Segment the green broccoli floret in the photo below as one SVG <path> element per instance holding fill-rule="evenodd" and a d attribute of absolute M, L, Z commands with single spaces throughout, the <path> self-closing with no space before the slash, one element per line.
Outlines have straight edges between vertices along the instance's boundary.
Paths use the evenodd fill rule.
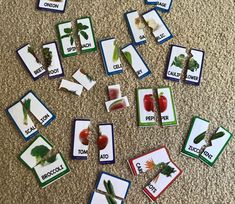
<path fill-rule="evenodd" d="M 35 146 L 31 151 L 31 155 L 35 157 L 36 157 L 36 160 L 38 164 L 43 158 L 50 150 L 45 146 L 43 145 L 38 145 L 40 146 Z"/>

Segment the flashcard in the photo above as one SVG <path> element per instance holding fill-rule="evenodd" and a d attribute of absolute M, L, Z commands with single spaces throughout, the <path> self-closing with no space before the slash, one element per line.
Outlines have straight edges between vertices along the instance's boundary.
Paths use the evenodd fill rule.
<path fill-rule="evenodd" d="M 170 80 L 179 82 L 183 68 L 185 67 L 185 63 L 188 55 L 187 56 L 187 51 L 185 47 L 183 47 L 176 45 L 172 45 L 171 47 L 170 56 L 168 61 L 167 70 L 166 68 L 165 78 Z"/>
<path fill-rule="evenodd" d="M 114 137 L 114 133 L 113 124 L 111 123 L 107 123 L 105 124 L 99 124 L 99 136 L 97 142 L 98 147 L 99 151 L 99 158 L 100 164 L 114 164 L 115 162 L 115 152 Z"/>
<path fill-rule="evenodd" d="M 63 12 L 65 11 L 66 3 L 67 5 L 67 0 L 38 0 L 38 7 L 36 7 L 40 10 L 45 10 L 55 12 Z"/>
<path fill-rule="evenodd" d="M 141 17 L 140 16 L 136 10 L 132 11 L 131 11 L 124 14 L 128 27 L 130 34 L 132 38 L 133 43 L 136 45 L 140 45 L 146 43 L 146 39 L 144 33 L 144 29 L 145 25 L 142 21 Z"/>
<path fill-rule="evenodd" d="M 39 136 L 20 154 L 19 158 L 25 165 L 31 169 L 35 167 L 38 163 L 40 163 L 52 148 L 53 147 L 52 144 L 50 144 L 48 140 L 41 135 L 37 135 Z"/>
<path fill-rule="evenodd" d="M 209 144 L 203 152 L 199 157 L 200 161 L 201 160 L 210 166 L 213 166 L 214 164 L 221 154 L 231 138 L 232 138 L 232 134 L 229 131 L 222 127 L 219 127 L 217 131 L 210 139 Z"/>
<path fill-rule="evenodd" d="M 152 9 L 143 14 L 143 17 L 148 25 L 152 30 L 153 34 L 154 35 L 156 39 L 159 44 L 162 44 L 173 37 L 171 33 L 166 25 L 160 16 L 155 9 Z"/>
<path fill-rule="evenodd" d="M 73 78 L 77 81 L 88 90 L 90 90 L 96 83 L 96 81 L 95 81 L 89 76 L 82 71 L 84 70 L 79 69 L 75 72 L 77 73 L 74 73 Z"/>
<path fill-rule="evenodd" d="M 171 8 L 172 4 L 172 0 L 145 0 L 145 4 L 152 4 L 157 6 L 154 8 L 163 12 L 169 12 Z"/>
<path fill-rule="evenodd" d="M 33 48 L 28 44 L 27 44 L 20 48 L 16 51 L 21 60 L 24 65 L 26 69 L 29 73 L 33 79 L 34 80 L 36 80 L 43 76 L 46 72 L 46 71 L 43 66 L 40 62 L 35 53 Z"/>
<path fill-rule="evenodd" d="M 119 199 L 112 197 L 114 196 L 109 195 L 105 195 L 98 192 L 93 192 L 89 204 L 123 204 L 123 201 Z"/>
<path fill-rule="evenodd" d="M 127 97 L 125 97 L 127 96 L 123 97 L 112 100 L 105 102 L 105 105 L 108 112 L 112 112 L 112 111 L 124 109 L 124 108 L 129 107 L 129 102 Z"/>
<path fill-rule="evenodd" d="M 111 75 L 118 74 L 123 72 L 123 68 L 120 59 L 120 51 L 116 41 L 115 38 L 111 38 L 109 39 L 101 40 L 99 43 L 101 51 L 103 62 L 106 72 L 107 75 Z"/>
<path fill-rule="evenodd" d="M 108 86 L 108 90 L 109 100 L 114 100 L 120 98 L 121 98 L 121 94 L 122 96 L 121 91 L 119 83 L 118 85 L 110 85 Z"/>
<path fill-rule="evenodd" d="M 190 157 L 197 158 L 198 158 L 201 149 L 205 144 L 206 146 L 206 142 L 204 139 L 209 126 L 209 121 L 206 120 L 199 117 L 194 116 L 192 122 L 190 129 L 190 131 L 186 141 L 183 148 L 182 149 L 182 153 Z"/>
<path fill-rule="evenodd" d="M 152 201 L 156 201 L 159 196 L 168 188 L 169 188 L 176 179 L 180 176 L 182 172 L 173 162 L 169 162 L 168 164 L 165 164 L 165 168 L 154 178 L 154 180 L 149 183 L 149 185 L 144 188 L 144 192 Z"/>
<path fill-rule="evenodd" d="M 47 126 L 53 121 L 56 117 L 45 105 L 32 91 L 30 91 L 21 98 L 21 101 L 25 108 L 32 113 L 35 117 L 42 125 L 46 127 Z"/>
<path fill-rule="evenodd" d="M 87 160 L 88 153 L 89 137 L 90 133 L 89 128 L 91 122 L 87 119 L 75 119 L 74 123 L 73 138 L 73 145 L 72 158 L 75 159 L 83 160 Z"/>
<path fill-rule="evenodd" d="M 151 74 L 151 72 L 148 67 L 147 65 L 137 50 L 133 45 L 134 44 L 130 44 L 121 49 L 126 59 L 133 69 L 137 75 L 139 79 L 142 79 L 146 77 Z"/>
<path fill-rule="evenodd" d="M 97 50 L 96 43 L 94 35 L 94 33 L 92 25 L 91 18 L 89 17 L 85 17 L 77 20 L 77 23 L 78 35 L 80 39 L 81 47 L 81 53 L 88 52 L 96 51 Z"/>
<path fill-rule="evenodd" d="M 59 41 L 61 45 L 61 49 L 62 55 L 63 57 L 67 57 L 77 55 L 77 50 L 73 34 L 73 31 L 72 24 L 69 20 L 68 22 L 64 22 L 57 24 L 57 29 Z"/>
<path fill-rule="evenodd" d="M 79 96 L 81 95 L 83 88 L 83 86 L 77 83 L 72 82 L 64 79 L 62 79 L 59 89 L 63 88 L 69 91 L 74 93 Z"/>
<path fill-rule="evenodd" d="M 53 182 L 57 180 L 65 175 L 70 172 L 70 170 L 61 154 L 59 153 L 57 153 L 57 154 L 40 163 L 36 166 L 34 168 L 34 172 L 37 179 L 41 187 L 43 187 L 43 188 L 49 185 Z"/>
<path fill-rule="evenodd" d="M 45 61 L 46 67 L 48 70 L 49 74 L 49 78 L 55 78 L 64 76 L 64 72 L 60 57 L 59 56 L 58 50 L 56 42 L 52 42 L 43 45 L 43 53 Z"/>
<path fill-rule="evenodd" d="M 101 172 L 96 187 L 97 190 L 107 193 L 113 196 L 114 197 L 118 197 L 124 199 L 125 199 L 128 193 L 129 187 L 130 189 L 131 182 L 122 178 L 116 176 L 105 172 Z"/>
<path fill-rule="evenodd" d="M 29 114 L 30 102 L 29 100 L 25 102 L 24 107 L 23 104 L 19 101 L 18 101 L 5 110 L 7 113 L 25 140 L 27 141 L 34 136 L 38 134 L 38 131 L 36 127 L 31 119 L 28 114 Z"/>
<path fill-rule="evenodd" d="M 162 126 L 170 126 L 177 125 L 177 121 L 175 107 L 171 87 L 163 87 L 157 89 L 158 97 L 158 102 L 159 110 L 161 114 L 161 122 Z"/>
<path fill-rule="evenodd" d="M 204 51 L 201 50 L 191 49 L 191 55 L 189 59 L 188 65 L 187 66 L 187 70 L 185 82 L 189 84 L 196 85 L 200 85 L 200 84 L 202 73 L 204 58 Z"/>
<path fill-rule="evenodd" d="M 157 170 L 161 169 L 162 165 L 162 164 L 170 162 L 171 160 L 167 149 L 163 145 L 163 147 L 158 148 L 146 154 L 144 154 L 129 160 L 128 161 L 129 164 L 133 174 L 136 176 L 139 174 L 146 172 L 149 170 Z"/>
<path fill-rule="evenodd" d="M 141 89 L 137 89 L 137 101 L 138 119 L 138 125 L 141 126 L 152 126 L 156 124 L 155 113 L 155 101 L 156 101 L 153 94 L 153 89 L 149 88 L 145 88 Z"/>

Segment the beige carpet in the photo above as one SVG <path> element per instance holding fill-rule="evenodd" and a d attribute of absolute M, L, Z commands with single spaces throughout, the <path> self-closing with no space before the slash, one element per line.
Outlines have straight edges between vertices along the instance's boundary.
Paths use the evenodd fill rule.
<path fill-rule="evenodd" d="M 154 177 L 154 171 L 137 177 L 132 176 L 126 160 L 155 148 L 162 144 L 166 144 L 170 151 L 172 159 L 183 169 L 184 173 L 158 200 L 158 204 L 183 204 L 187 203 L 198 204 L 230 204 L 235 203 L 235 164 L 234 160 L 235 150 L 235 139 L 232 139 L 222 155 L 214 167 L 210 168 L 199 161 L 183 156 L 180 151 L 187 134 L 192 116 L 198 115 L 211 121 L 210 135 L 218 126 L 222 125 L 234 133 L 235 114 L 234 110 L 235 100 L 235 80 L 234 76 L 235 60 L 235 9 L 234 0 L 219 0 L 215 1 L 193 0 L 175 0 L 170 13 L 161 15 L 175 37 L 161 46 L 157 45 L 149 30 L 145 33 L 149 43 L 138 48 L 152 71 L 152 75 L 142 81 L 138 80 L 129 66 L 124 62 L 125 70 L 123 74 L 110 77 L 106 77 L 99 51 L 63 59 L 63 64 L 65 68 L 66 79 L 72 80 L 72 74 L 79 68 L 83 68 L 99 82 L 90 92 L 85 92 L 79 97 L 63 91 L 57 90 L 61 79 L 49 80 L 46 76 L 34 83 L 15 55 L 15 50 L 23 44 L 28 42 L 36 47 L 41 56 L 41 45 L 56 39 L 54 25 L 61 21 L 72 20 L 87 15 L 92 16 L 95 30 L 95 35 L 98 40 L 108 37 L 116 37 L 120 46 L 130 42 L 130 38 L 123 15 L 127 10 L 136 9 L 143 12 L 152 7 L 143 4 L 143 0 L 69 0 L 65 14 L 58 14 L 35 10 L 35 0 L 13 1 L 6 1 L 0 0 L 1 17 L 1 53 L 0 58 L 1 68 L 0 72 L 1 92 L 1 118 L 0 141 L 2 145 L 0 149 L 1 157 L 1 174 L 0 203 L 18 203 L 74 203 L 83 204 L 87 203 L 94 188 L 98 172 L 106 171 L 133 181 L 126 202 L 128 204 L 139 204 L 150 203 L 149 199 L 142 193 L 142 188 Z M 45 189 L 40 189 L 37 182 L 32 173 L 18 161 L 17 156 L 27 144 L 21 137 L 4 111 L 6 107 L 10 105 L 30 89 L 36 92 L 57 115 L 57 119 L 47 128 L 39 127 L 41 133 L 54 143 L 56 150 L 63 153 L 71 169 L 71 173 Z M 172 86 L 174 93 L 179 125 L 175 127 L 163 128 L 159 126 L 148 128 L 138 128 L 136 122 L 136 112 L 135 91 L 136 87 L 156 87 L 166 85 Z M 163 79 L 164 66 L 170 44 L 177 44 L 192 48 L 204 49 L 206 53 L 205 65 L 201 87 L 190 86 L 182 83 L 175 83 Z M 71 131 L 72 119 L 77 118 L 90 118 L 92 122 L 92 134 L 89 152 L 89 159 L 85 161 L 74 161 L 70 159 L 71 144 Z M 97 125 L 101 122 L 113 122 L 115 126 L 116 164 L 102 166 L 98 164 L 96 141 L 97 135 Z M 107 84 L 121 83 L 123 95 L 128 95 L 131 107 L 120 112 L 106 113 L 104 103 L 107 99 L 106 88 Z"/>

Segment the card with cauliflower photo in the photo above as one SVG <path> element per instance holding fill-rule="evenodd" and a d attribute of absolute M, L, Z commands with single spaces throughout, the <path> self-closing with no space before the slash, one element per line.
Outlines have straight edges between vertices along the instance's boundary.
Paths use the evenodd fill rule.
<path fill-rule="evenodd" d="M 65 10 L 67 2 L 67 0 L 38 0 L 38 3 L 37 7 L 39 10 L 43 10 L 55 12 L 62 12 L 62 14 Z"/>

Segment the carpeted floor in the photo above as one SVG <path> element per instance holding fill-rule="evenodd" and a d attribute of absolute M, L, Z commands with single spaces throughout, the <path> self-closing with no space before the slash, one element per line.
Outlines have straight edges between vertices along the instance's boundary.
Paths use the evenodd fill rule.
<path fill-rule="evenodd" d="M 1 118 L 0 142 L 2 146 L 0 150 L 1 156 L 1 174 L 0 203 L 8 204 L 35 203 L 87 203 L 95 184 L 98 172 L 107 171 L 132 181 L 132 185 L 126 201 L 127 204 L 139 204 L 150 203 L 149 199 L 142 193 L 142 188 L 155 176 L 153 171 L 137 177 L 133 177 L 126 160 L 164 144 L 169 148 L 172 158 L 184 171 L 182 176 L 159 198 L 158 203 L 167 204 L 202 204 L 231 204 L 235 202 L 235 164 L 234 160 L 235 150 L 235 139 L 232 139 L 222 155 L 213 168 L 208 167 L 199 161 L 183 156 L 180 151 L 187 134 L 192 116 L 198 115 L 211 121 L 210 134 L 212 134 L 218 126 L 222 125 L 234 133 L 235 114 L 234 110 L 235 100 L 235 80 L 234 76 L 235 58 L 235 6 L 234 0 L 205 1 L 201 0 L 175 0 L 171 12 L 166 14 L 160 13 L 174 35 L 173 39 L 161 45 L 157 45 L 149 29 L 146 33 L 148 43 L 138 48 L 152 71 L 152 75 L 142 81 L 138 80 L 129 66 L 122 59 L 125 69 L 124 73 L 111 77 L 106 76 L 99 51 L 63 59 L 66 79 L 72 80 L 72 74 L 79 68 L 83 68 L 99 82 L 90 92 L 84 92 L 80 97 L 57 89 L 61 79 L 49 80 L 46 76 L 34 82 L 25 70 L 16 56 L 15 50 L 23 44 L 29 42 L 36 48 L 42 60 L 41 45 L 56 39 L 55 24 L 62 21 L 76 19 L 83 16 L 92 15 L 96 39 L 100 40 L 107 37 L 115 37 L 121 47 L 131 41 L 123 15 L 127 11 L 133 9 L 143 12 L 152 7 L 144 5 L 143 0 L 69 0 L 65 14 L 59 14 L 35 10 L 35 0 L 13 1 L 0 1 L 1 19 L 1 52 L 0 59 L 1 105 L 2 109 Z M 21 137 L 12 123 L 3 110 L 18 99 L 26 92 L 32 89 L 56 113 L 57 119 L 47 128 L 39 127 L 41 133 L 55 144 L 55 152 L 59 151 L 63 153 L 71 169 L 71 173 L 45 189 L 40 189 L 37 182 L 32 173 L 21 164 L 17 157 L 27 144 Z M 150 128 L 138 128 L 136 121 L 135 89 L 142 87 L 155 87 L 169 85 L 173 88 L 179 124 L 175 127 L 162 128 L 158 125 Z M 197 87 L 163 80 L 164 67 L 169 49 L 169 44 L 177 44 L 192 48 L 204 49 L 206 53 L 205 66 L 201 85 Z M 89 151 L 89 159 L 85 161 L 74 161 L 70 159 L 72 122 L 74 118 L 90 118 L 92 122 L 92 133 Z M 116 164 L 103 166 L 98 164 L 98 151 L 96 146 L 97 130 L 97 124 L 102 122 L 113 122 L 115 126 Z M 107 99 L 106 86 L 117 83 L 121 84 L 123 95 L 128 96 L 131 106 L 125 110 L 107 114 L 104 103 Z"/>

